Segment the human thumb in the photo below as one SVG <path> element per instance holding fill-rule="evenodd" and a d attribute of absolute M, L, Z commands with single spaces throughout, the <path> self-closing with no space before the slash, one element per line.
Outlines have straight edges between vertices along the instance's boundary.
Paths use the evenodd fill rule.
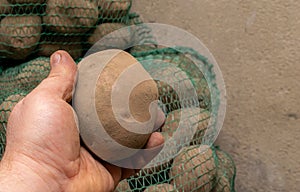
<path fill-rule="evenodd" d="M 38 92 L 45 91 L 49 92 L 52 96 L 58 97 L 66 101 L 70 101 L 72 96 L 72 92 L 74 91 L 74 87 L 76 82 L 77 67 L 74 61 L 70 55 L 65 51 L 59 50 L 61 51 L 57 51 L 51 55 L 50 60 L 50 65 L 51 69 L 49 74 L 47 78 L 42 81 L 41 83 L 34 91 Z"/>

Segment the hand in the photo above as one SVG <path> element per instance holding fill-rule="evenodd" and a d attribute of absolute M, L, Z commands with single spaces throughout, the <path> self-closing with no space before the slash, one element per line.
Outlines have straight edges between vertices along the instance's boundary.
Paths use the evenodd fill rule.
<path fill-rule="evenodd" d="M 93 158 L 91 154 L 80 145 L 80 140 L 77 126 L 75 121 L 76 115 L 73 109 L 68 103 L 71 99 L 76 77 L 77 68 L 71 57 L 65 51 L 58 51 L 52 55 L 50 60 L 51 70 L 49 76 L 35 89 L 16 105 L 9 118 L 7 132 L 7 141 L 6 150 L 0 165 L 0 191 L 8 191 L 12 192 L 17 191 L 55 191 L 76 192 L 113 191 L 118 182 L 134 173 L 134 170 L 123 169 L 106 163 L 101 163 Z M 154 147 L 163 143 L 163 137 L 158 133 L 153 133 L 150 138 L 146 147 Z M 160 125 L 164 120 L 160 119 Z"/>

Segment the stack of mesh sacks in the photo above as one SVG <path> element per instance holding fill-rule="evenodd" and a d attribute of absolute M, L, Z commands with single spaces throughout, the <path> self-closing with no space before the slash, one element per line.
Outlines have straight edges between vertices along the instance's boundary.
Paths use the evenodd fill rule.
<path fill-rule="evenodd" d="M 65 49 L 71 54 L 74 59 L 80 58 L 85 50 L 95 43 L 102 36 L 129 23 L 129 12 L 131 5 L 131 0 L 1 0 L 0 11 L 1 20 L 0 27 L 0 58 L 5 58 L 17 60 L 24 60 L 31 56 L 48 56 L 56 50 L 61 49 Z"/>
<path fill-rule="evenodd" d="M 234 163 L 228 154 L 216 147 L 202 144 L 205 133 L 209 128 L 209 124 L 213 109 L 218 107 L 218 103 L 212 104 L 210 91 L 219 91 L 214 83 L 209 87 L 207 82 L 214 82 L 214 74 L 211 66 L 203 56 L 188 48 L 164 48 L 157 46 L 148 29 L 140 20 L 138 15 L 130 12 L 132 1 L 129 0 L 0 0 L 0 13 L 1 17 L 0 26 L 0 160 L 5 150 L 5 137 L 8 118 L 14 106 L 40 83 L 50 72 L 49 57 L 55 51 L 61 49 L 68 51 L 77 63 L 97 41 L 111 32 L 120 28 L 131 25 L 140 26 L 140 31 L 134 35 L 139 37 L 140 43 L 145 45 L 128 46 L 130 44 L 135 45 L 137 42 L 129 42 L 126 37 L 126 45 L 121 45 L 124 41 L 124 34 L 115 33 L 108 42 L 106 47 L 100 49 L 117 48 L 123 48 L 137 58 L 148 72 L 155 68 L 151 61 L 157 61 L 162 63 L 169 63 L 179 68 L 191 79 L 196 90 L 198 99 L 181 101 L 180 97 L 182 93 L 178 93 L 169 85 L 162 81 L 156 80 L 159 91 L 159 98 L 167 118 L 161 131 L 166 140 L 172 137 L 181 120 L 180 113 L 188 114 L 189 126 L 196 127 L 196 132 L 191 141 L 178 143 L 181 147 L 171 159 L 160 165 L 155 165 L 151 168 L 142 169 L 138 174 L 120 182 L 115 191 L 186 191 L 217 192 L 234 191 L 235 168 Z M 176 77 L 177 72 L 171 70 L 167 67 L 162 67 L 161 75 L 165 77 Z M 201 73 L 196 73 L 194 59 L 206 68 L 205 76 Z M 199 152 L 200 147 L 206 149 Z M 181 78 L 176 81 L 183 81 Z"/>

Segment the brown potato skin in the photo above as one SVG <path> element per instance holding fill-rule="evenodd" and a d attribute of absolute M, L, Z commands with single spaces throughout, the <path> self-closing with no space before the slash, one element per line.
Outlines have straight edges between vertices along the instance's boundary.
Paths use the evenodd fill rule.
<path fill-rule="evenodd" d="M 8 97 L 1 103 L 0 108 L 0 149 L 3 148 L 0 151 L 0 159 L 4 152 L 4 149 L 6 141 L 6 131 L 8 119 L 13 109 L 17 103 L 25 97 L 25 94 L 21 93 L 19 94 L 15 94 Z"/>
<path fill-rule="evenodd" d="M 56 35 L 52 35 L 50 36 L 42 37 L 38 49 L 38 55 L 41 56 L 46 56 L 48 57 L 52 55 L 55 51 L 60 50 L 64 50 L 68 52 L 72 57 L 75 60 L 81 57 L 83 48 L 81 43 L 82 39 L 80 37 L 74 36 L 76 37 L 70 36 Z"/>
<path fill-rule="evenodd" d="M 107 48 L 110 48 L 110 46 L 113 46 L 113 48 L 122 49 L 122 48 L 126 48 L 127 43 L 130 39 L 130 33 L 128 33 L 124 30 L 116 31 L 126 26 L 125 24 L 121 23 L 104 23 L 99 25 L 98 25 L 94 31 L 93 31 L 92 35 L 88 38 L 88 42 L 90 45 L 94 45 L 95 44 L 100 40 L 104 41 L 106 45 L 101 45 L 103 46 L 107 46 Z M 109 34 L 113 32 L 115 33 L 111 34 Z M 104 36 L 106 38 L 103 40 Z"/>
<path fill-rule="evenodd" d="M 0 14 L 5 14 L 10 12 L 12 8 L 11 9 L 10 5 L 7 0 L 0 0 Z"/>
<path fill-rule="evenodd" d="M 82 55 L 82 46 L 79 44 L 77 44 L 75 49 L 74 50 L 74 45 L 68 44 L 70 45 L 66 44 L 67 45 L 56 43 L 58 44 L 44 44 L 46 43 L 39 45 L 39 50 L 38 55 L 43 56 L 51 56 L 55 51 L 60 50 L 64 50 L 68 52 L 74 60 L 75 60 L 81 57 Z"/>
<path fill-rule="evenodd" d="M 212 190 L 211 192 L 231 192 L 230 186 L 230 182 L 229 182 L 228 178 L 224 177 L 226 176 L 220 176 L 222 177 L 218 178 L 218 180 L 215 186 Z"/>
<path fill-rule="evenodd" d="M 40 4 L 45 2 L 47 0 L 7 0 L 9 3 L 14 4 L 18 4 L 33 3 L 40 3 Z"/>
<path fill-rule="evenodd" d="M 206 129 L 207 130 L 210 119 L 210 113 L 207 111 L 199 108 L 199 112 L 195 112 L 191 113 L 197 115 L 197 119 L 190 119 L 190 120 L 194 126 L 197 126 L 196 131 L 191 142 L 191 144 L 198 145 L 196 144 L 201 144 L 203 138 L 205 134 Z M 188 112 L 189 109 L 180 109 L 173 111 L 168 114 L 164 125 L 162 128 L 162 132 L 168 133 L 170 137 L 172 137 L 174 132 L 176 131 L 178 127 L 181 120 L 181 112 Z M 190 111 L 197 108 L 191 108 L 192 109 Z"/>
<path fill-rule="evenodd" d="M 3 126 L 2 126 L 4 122 L 6 124 L 8 121 L 9 116 L 11 112 L 15 106 L 19 101 L 25 97 L 25 94 L 21 93 L 19 94 L 15 94 L 8 97 L 1 103 L 0 108 L 1 113 L 0 116 L 0 132 L 1 132 L 5 131 Z"/>
<path fill-rule="evenodd" d="M 146 143 L 150 135 L 151 134 L 138 134 L 128 131 L 119 125 L 113 113 L 112 108 L 111 98 L 112 86 L 116 81 L 121 73 L 128 67 L 132 65 L 137 63 L 137 60 L 126 52 L 122 51 L 118 55 L 114 57 L 108 65 L 103 69 L 96 85 L 95 96 L 95 103 L 98 116 L 100 121 L 104 128 L 111 137 L 116 141 L 124 146 L 137 149 L 142 148 Z M 150 117 L 149 108 L 150 103 L 157 99 L 158 93 L 156 85 L 153 80 L 148 80 L 142 82 L 133 89 L 130 95 L 129 101 L 129 105 L 130 111 L 132 115 L 137 121 L 142 122 L 148 121 Z M 122 116 L 126 119 L 126 114 Z"/>
<path fill-rule="evenodd" d="M 34 51 L 37 46 L 40 39 L 42 27 L 41 26 L 41 18 L 38 16 L 7 16 L 1 20 L 0 33 L 0 40 L 4 49 L 8 51 L 8 53 L 4 53 L 5 57 L 17 60 L 22 60 L 26 58 Z"/>
<path fill-rule="evenodd" d="M 216 154 L 218 159 L 217 174 L 216 184 L 212 192 L 230 192 L 232 187 L 231 182 L 234 181 L 235 170 L 235 166 L 233 161 L 225 152 L 220 150 L 216 150 Z"/>
<path fill-rule="evenodd" d="M 89 31 L 96 23 L 98 19 L 98 10 L 96 2 L 91 1 L 87 0 L 63 0 L 65 1 L 57 0 L 48 0 L 47 3 L 46 14 L 43 18 L 44 23 L 48 29 L 55 32 L 66 33 L 83 33 Z"/>
<path fill-rule="evenodd" d="M 205 147 L 207 150 L 201 153 L 199 151 L 199 144 L 194 146 L 186 147 L 181 150 L 178 156 L 174 159 L 173 166 L 170 172 L 170 178 L 173 178 L 171 184 L 176 186 L 176 189 L 180 192 L 186 191 L 207 192 L 211 191 L 214 185 L 215 180 L 216 170 L 215 162 L 213 156 L 213 151 L 207 146 Z"/>
<path fill-rule="evenodd" d="M 159 93 L 159 97 L 160 101 L 164 104 L 167 111 L 169 112 L 180 109 L 181 106 L 180 99 L 178 95 L 174 89 L 168 83 L 158 80 L 156 80 L 157 85 L 158 87 Z M 170 74 L 165 74 L 168 75 Z"/>
<path fill-rule="evenodd" d="M 115 190 L 113 191 L 116 192 L 130 192 L 131 190 L 131 189 L 126 179 L 121 181 L 120 181 Z"/>
<path fill-rule="evenodd" d="M 109 19 L 118 19 L 126 15 L 128 12 L 130 8 L 131 4 L 131 0 L 98 0 L 98 4 L 100 17 L 106 18 Z"/>
<path fill-rule="evenodd" d="M 145 189 L 144 192 L 168 192 L 173 191 L 176 189 L 173 187 L 174 186 L 166 183 L 162 184 L 160 184 L 151 186 Z"/>
<path fill-rule="evenodd" d="M 155 50 L 157 47 L 157 45 L 153 44 L 144 44 L 140 45 L 136 45 L 134 46 L 130 49 L 130 53 L 143 52 Z"/>
<path fill-rule="evenodd" d="M 41 81 L 47 77 L 50 71 L 49 57 L 39 57 L 32 60 L 17 66 L 16 68 L 10 68 L 10 72 L 3 71 L 2 75 L 0 77 L 0 86 L 1 92 L 5 95 L 0 95 L 2 100 L 3 99 L 4 99 L 10 95 L 15 93 L 17 91 L 21 91 L 27 93 L 31 92 Z"/>

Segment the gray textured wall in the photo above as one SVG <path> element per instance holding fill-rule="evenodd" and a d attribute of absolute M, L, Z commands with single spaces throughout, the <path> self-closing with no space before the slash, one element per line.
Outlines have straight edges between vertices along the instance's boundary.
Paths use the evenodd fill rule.
<path fill-rule="evenodd" d="M 300 98 L 300 1 L 294 0 L 194 0 L 134 0 L 133 11 L 140 13 L 145 22 L 156 22 L 170 24 L 183 28 L 200 38 L 214 55 L 223 73 L 227 88 L 228 102 L 225 122 L 217 143 L 234 157 L 237 167 L 236 190 L 242 192 L 259 191 L 263 192 L 276 191 L 284 191 L 295 192 L 300 190 Z"/>

